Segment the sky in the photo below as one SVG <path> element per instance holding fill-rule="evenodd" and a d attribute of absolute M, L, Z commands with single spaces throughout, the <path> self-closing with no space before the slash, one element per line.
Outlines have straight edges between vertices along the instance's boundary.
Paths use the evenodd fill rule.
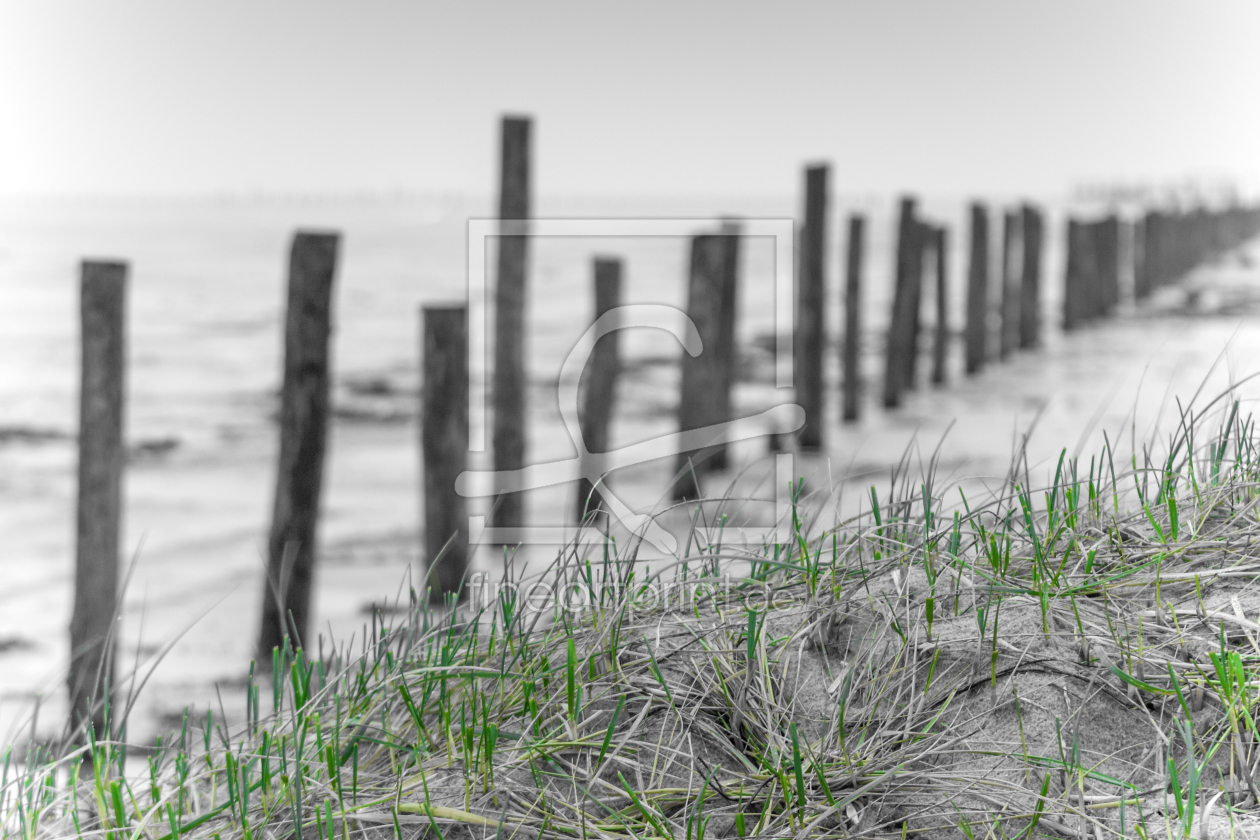
<path fill-rule="evenodd" d="M 140 194 L 415 192 L 492 193 L 499 119 L 506 112 L 534 116 L 537 190 L 557 194 L 777 194 L 795 191 L 804 162 L 831 160 L 834 188 L 849 192 L 1048 192 L 1095 184 L 1234 180 L 1254 193 L 1260 186 L 1260 4 L 1250 0 L 846 0 L 839 2 L 445 2 L 410 0 L 0 0 L 0 193 Z"/>

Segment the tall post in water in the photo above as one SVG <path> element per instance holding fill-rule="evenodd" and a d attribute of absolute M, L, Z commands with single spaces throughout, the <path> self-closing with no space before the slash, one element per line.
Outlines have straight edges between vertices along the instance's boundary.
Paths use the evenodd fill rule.
<path fill-rule="evenodd" d="M 1157 271 L 1157 287 L 1169 285 L 1174 281 L 1178 273 L 1181 232 L 1184 216 L 1178 209 L 1172 209 L 1162 215 L 1162 222 L 1159 240 L 1159 261 Z"/>
<path fill-rule="evenodd" d="M 526 446 L 526 415 L 525 312 L 527 296 L 528 236 L 514 234 L 499 236 L 495 301 L 495 319 L 492 438 L 494 470 L 498 472 L 519 470 L 524 466 Z M 501 122 L 501 154 L 499 216 L 501 221 L 530 219 L 530 156 L 531 121 L 529 117 L 507 116 Z M 502 488 L 494 488 L 498 493 L 490 519 L 495 527 L 518 527 L 523 525 L 523 499 L 520 493 L 500 492 Z"/>
<path fill-rule="evenodd" d="M 450 595 L 458 593 L 466 577 L 468 566 L 468 518 L 465 498 L 455 492 L 456 478 L 466 469 L 469 440 L 467 307 L 459 305 L 427 305 L 422 308 L 422 349 L 423 363 L 421 444 L 424 480 L 424 535 L 426 575 L 430 601 L 441 604 Z"/>
<path fill-rule="evenodd" d="M 824 411 L 823 357 L 825 342 L 825 266 L 828 192 L 828 167 L 825 163 L 806 167 L 804 219 L 801 235 L 801 256 L 799 276 L 795 355 L 796 399 L 805 411 L 805 424 L 798 435 L 801 448 L 820 449 L 823 445 Z"/>
<path fill-rule="evenodd" d="M 1086 248 L 1088 236 L 1088 229 L 1085 223 L 1069 218 L 1066 225 L 1066 251 L 1063 304 L 1063 331 L 1072 331 L 1079 327 L 1084 318 L 1083 314 L 1085 293 L 1086 258 Z"/>
<path fill-rule="evenodd" d="M 1140 270 L 1140 245 L 1138 240 L 1140 224 L 1140 220 L 1120 219 L 1118 223 L 1117 283 L 1115 291 L 1117 306 L 1123 298 L 1135 302 L 1135 294 L 1137 275 Z"/>
<path fill-rule="evenodd" d="M 1080 301 L 1078 309 L 1082 321 L 1087 322 L 1098 318 L 1102 309 L 1102 295 L 1097 256 L 1099 239 L 1097 222 L 1085 221 L 1080 223 L 1080 246 L 1078 250 L 1078 289 Z"/>
<path fill-rule="evenodd" d="M 848 221 L 844 310 L 845 326 L 842 347 L 843 407 L 843 419 L 847 422 L 856 421 L 859 416 L 860 394 L 860 363 L 861 295 L 860 291 L 864 252 L 864 218 L 857 214 L 851 214 Z"/>
<path fill-rule="evenodd" d="M 918 387 L 918 378 L 917 374 L 920 351 L 919 339 L 922 332 L 922 305 L 926 249 L 930 239 L 931 230 L 930 225 L 917 220 L 912 230 L 914 238 L 910 244 L 908 272 L 910 299 L 909 335 L 905 357 L 905 369 L 902 380 L 903 388 L 912 390 Z"/>
<path fill-rule="evenodd" d="M 720 379 L 717 392 L 718 404 L 714 413 L 724 422 L 733 418 L 732 397 L 737 373 L 738 357 L 737 337 L 740 224 L 735 218 L 726 218 L 722 220 L 720 241 L 722 246 L 721 277 L 719 284 L 721 300 L 716 349 Z M 725 470 L 728 465 L 728 443 L 724 439 L 711 446 L 707 464 L 714 470 Z"/>
<path fill-rule="evenodd" d="M 1155 273 L 1157 288 L 1171 284 L 1176 278 L 1178 274 L 1180 244 L 1183 215 L 1180 211 L 1174 209 L 1160 215 L 1158 243 L 1158 260 Z"/>
<path fill-rule="evenodd" d="M 736 275 L 732 264 L 735 251 L 730 240 L 738 240 L 732 233 L 698 235 L 691 240 L 687 315 L 695 325 L 702 342 L 702 352 L 695 358 L 685 352 L 682 356 L 681 390 L 679 404 L 679 429 L 685 431 L 716 425 L 729 419 L 730 358 L 723 358 L 723 323 L 734 318 L 729 308 L 735 297 L 732 289 Z M 713 468 L 713 459 L 723 452 L 726 442 L 715 439 L 702 449 L 679 453 L 678 469 L 681 475 L 674 488 L 675 499 L 697 498 L 701 490 L 700 482 L 704 474 Z"/>
<path fill-rule="evenodd" d="M 1098 273 L 1100 304 L 1099 316 L 1111 316 L 1120 302 L 1121 248 L 1120 235 L 1120 219 L 1114 214 L 1095 223 L 1096 256 L 1098 267 Z"/>
<path fill-rule="evenodd" d="M 115 627 L 118 608 L 119 547 L 124 461 L 125 308 L 127 264 L 120 262 L 86 261 L 81 264 L 80 291 L 81 363 L 75 578 L 70 634 L 70 665 L 68 675 L 71 726 L 80 742 L 85 742 L 86 727 L 91 726 L 97 739 L 110 738 L 106 709 L 110 702 L 117 642 Z"/>
<path fill-rule="evenodd" d="M 1148 297 L 1165 282 L 1165 270 L 1167 259 L 1167 215 L 1159 211 L 1153 211 L 1146 216 L 1144 226 L 1143 260 L 1145 279 L 1142 297 Z"/>
<path fill-rule="evenodd" d="M 1149 296 L 1154 286 L 1152 275 L 1152 232 L 1154 211 L 1147 211 L 1140 219 L 1135 234 L 1134 252 L 1135 258 L 1133 289 L 1134 303 L 1139 303 Z"/>
<path fill-rule="evenodd" d="M 1008 210 L 1003 213 L 1002 247 L 1001 251 L 1000 300 L 999 359 L 1005 360 L 1018 344 L 1019 329 L 1020 291 L 1018 274 L 1019 224 L 1020 216 L 1015 210 Z"/>
<path fill-rule="evenodd" d="M 1021 285 L 1019 319 L 1019 345 L 1021 349 L 1033 349 L 1040 345 L 1040 293 L 1043 235 L 1043 222 L 1041 212 L 1031 204 L 1024 204 L 1021 209 L 1021 232 L 1022 244 L 1020 281 Z"/>
<path fill-rule="evenodd" d="M 280 445 L 273 511 L 268 543 L 267 576 L 263 598 L 262 620 L 255 658 L 260 667 L 270 667 L 272 650 L 283 645 L 285 636 L 292 634 L 294 647 L 306 643 L 314 572 L 317 525 L 326 445 L 330 374 L 329 354 L 332 296 L 339 241 L 337 233 L 298 232 L 293 239 L 290 256 L 284 343 L 283 377 L 279 418 Z"/>
<path fill-rule="evenodd" d="M 918 315 L 917 307 L 919 296 L 916 285 L 921 287 L 922 267 L 921 224 L 916 217 L 916 200 L 905 195 L 900 202 L 895 264 L 894 297 L 892 315 L 888 332 L 883 402 L 886 409 L 900 406 L 903 391 L 912 384 Z"/>
<path fill-rule="evenodd" d="M 936 309 L 932 378 L 933 384 L 940 385 L 946 382 L 946 374 L 949 331 L 947 266 L 948 260 L 948 230 L 943 226 L 931 229 L 931 238 L 934 261 Z"/>
<path fill-rule="evenodd" d="M 1084 287 L 1086 291 L 1087 308 L 1085 314 L 1085 321 L 1093 321 L 1104 317 L 1106 313 L 1104 281 L 1102 274 L 1103 263 L 1099 260 L 1102 244 L 1102 223 L 1098 220 L 1084 222 L 1085 238 Z"/>
<path fill-rule="evenodd" d="M 619 331 L 613 330 L 597 340 L 587 370 L 582 373 L 579 391 L 582 409 L 579 420 L 583 444 L 588 452 L 582 463 L 583 473 L 603 474 L 603 455 L 609 448 L 609 434 L 618 368 Z M 621 305 L 622 260 L 612 257 L 597 257 L 594 262 L 594 322 L 598 320 Z M 594 483 L 584 477 L 577 482 L 577 521 L 582 522 L 602 508 Z"/>
<path fill-rule="evenodd" d="M 966 373 L 972 375 L 982 370 L 986 360 L 986 342 L 987 338 L 989 245 L 987 208 L 982 203 L 976 202 L 970 205 L 970 217 L 966 327 Z"/>

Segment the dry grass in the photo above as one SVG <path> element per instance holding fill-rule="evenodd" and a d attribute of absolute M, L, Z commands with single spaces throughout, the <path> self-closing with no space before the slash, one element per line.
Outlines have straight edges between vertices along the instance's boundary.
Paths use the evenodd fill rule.
<path fill-rule="evenodd" d="M 1086 464 L 1063 458 L 1047 484 L 1034 491 L 1024 469 L 982 504 L 946 498 L 930 481 L 895 481 L 891 500 L 871 495 L 867 514 L 827 526 L 808 520 L 809 496 L 798 485 L 791 541 L 749 549 L 695 544 L 669 568 L 650 573 L 636 559 L 636 545 L 569 545 L 546 575 L 554 587 L 584 593 L 586 609 L 529 611 L 519 590 L 505 589 L 490 603 L 449 616 L 416 606 L 394 627 L 375 621 L 367 644 L 311 661 L 301 650 L 275 653 L 277 680 L 252 689 L 246 723 L 230 731 L 208 718 L 200 736 L 188 724 L 148 758 L 148 772 L 124 774 L 126 746 L 102 741 L 74 754 L 33 747 L 20 767 L 6 763 L 0 823 L 8 835 L 329 840 L 354 836 L 692 838 L 743 837 L 1232 837 L 1258 824 L 1260 736 L 1256 723 L 1260 650 L 1259 464 L 1254 429 L 1235 406 L 1224 415 L 1188 416 L 1157 459 L 1148 452 L 1120 465 L 1109 450 Z"/>

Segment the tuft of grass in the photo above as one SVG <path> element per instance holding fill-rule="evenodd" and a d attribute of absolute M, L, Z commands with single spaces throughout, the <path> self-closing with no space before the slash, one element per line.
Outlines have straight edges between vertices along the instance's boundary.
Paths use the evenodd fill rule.
<path fill-rule="evenodd" d="M 930 475 L 915 483 L 895 474 L 890 493 L 869 492 L 869 512 L 824 527 L 800 481 L 793 485 L 790 539 L 747 547 L 693 535 L 677 562 L 646 569 L 637 541 L 566 545 L 552 566 L 530 581 L 582 597 L 533 610 L 519 587 L 502 589 L 489 600 L 434 609 L 413 593 L 411 611 L 392 620 L 378 615 L 355 650 L 346 645 L 315 655 L 286 643 L 263 670 L 251 670 L 239 723 L 189 710 L 180 731 L 158 742 L 140 764 L 123 740 L 92 739 L 76 750 L 35 743 L 5 752 L 0 777 L 0 830 L 5 840 L 72 837 L 111 840 L 349 840 L 352 836 L 685 838 L 754 837 L 1005 837 L 1203 836 L 1205 818 L 1245 826 L 1260 805 L 1256 774 L 1260 763 L 1260 454 L 1254 425 L 1234 403 L 1217 415 L 1190 415 L 1156 456 L 1152 446 L 1119 463 L 1110 444 L 1087 463 L 1063 454 L 1041 488 L 1024 475 L 980 502 Z M 691 521 L 725 522 L 720 499 L 703 502 Z"/>

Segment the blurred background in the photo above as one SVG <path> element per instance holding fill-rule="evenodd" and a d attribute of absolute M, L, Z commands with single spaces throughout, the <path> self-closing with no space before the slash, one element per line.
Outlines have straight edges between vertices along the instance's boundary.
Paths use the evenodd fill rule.
<path fill-rule="evenodd" d="M 1221 255 L 1136 307 L 1127 293 L 1115 319 L 1066 336 L 1061 329 L 1066 217 L 1254 203 L 1260 193 L 1259 6 L 1244 2 L 950 2 L 533 4 L 373 2 L 3 2 L 0 17 L 0 736 L 11 742 L 41 706 L 39 729 L 61 727 L 73 569 L 78 377 L 78 264 L 83 258 L 116 257 L 129 262 L 124 558 L 128 566 L 121 657 L 150 678 L 137 707 L 135 737 L 166 728 L 186 705 L 240 692 L 256 634 L 275 470 L 287 251 L 295 228 L 333 228 L 343 235 L 334 296 L 333 401 L 316 586 L 315 624 L 328 639 L 360 634 L 372 607 L 404 595 L 420 569 L 419 306 L 466 295 L 467 220 L 495 216 L 499 120 L 505 112 L 532 116 L 534 214 L 554 218 L 801 218 L 803 165 L 831 164 L 825 272 L 826 382 L 838 383 L 844 217 L 858 211 L 869 220 L 862 306 L 863 417 L 842 426 L 834 386 L 827 401 L 827 451 L 801 460 L 801 469 L 828 476 L 838 510 L 904 456 L 927 462 L 936 447 L 949 480 L 1000 478 L 1027 432 L 1030 470 L 1049 472 L 1062 449 L 1088 457 L 1108 440 L 1138 445 L 1177 421 L 1177 400 L 1209 399 L 1235 383 L 1245 406 L 1255 394 L 1244 378 L 1260 370 L 1257 250 L 1251 245 Z M 531 245 L 527 341 L 529 457 L 534 461 L 572 456 L 553 396 L 560 363 L 592 319 L 591 256 L 609 252 L 624 259 L 624 300 L 686 306 L 688 242 L 681 238 L 589 239 L 555 237 Z M 1042 288 L 1043 346 L 965 379 L 961 372 L 967 202 L 985 200 L 997 224 L 1002 210 L 1033 201 L 1047 213 Z M 901 194 L 917 195 L 921 215 L 951 231 L 949 388 L 919 387 L 895 413 L 882 410 L 877 395 L 892 298 L 896 206 Z M 617 447 L 676 430 L 680 350 L 655 336 L 626 335 L 611 437 Z M 773 328 L 772 248 L 749 240 L 741 256 L 736 415 L 777 402 L 766 343 Z M 665 493 L 674 462 L 628 468 L 608 481 L 631 506 L 650 509 Z M 575 491 L 557 487 L 528 501 L 530 521 L 563 525 Z M 739 444 L 730 474 L 769 455 L 768 438 Z"/>

